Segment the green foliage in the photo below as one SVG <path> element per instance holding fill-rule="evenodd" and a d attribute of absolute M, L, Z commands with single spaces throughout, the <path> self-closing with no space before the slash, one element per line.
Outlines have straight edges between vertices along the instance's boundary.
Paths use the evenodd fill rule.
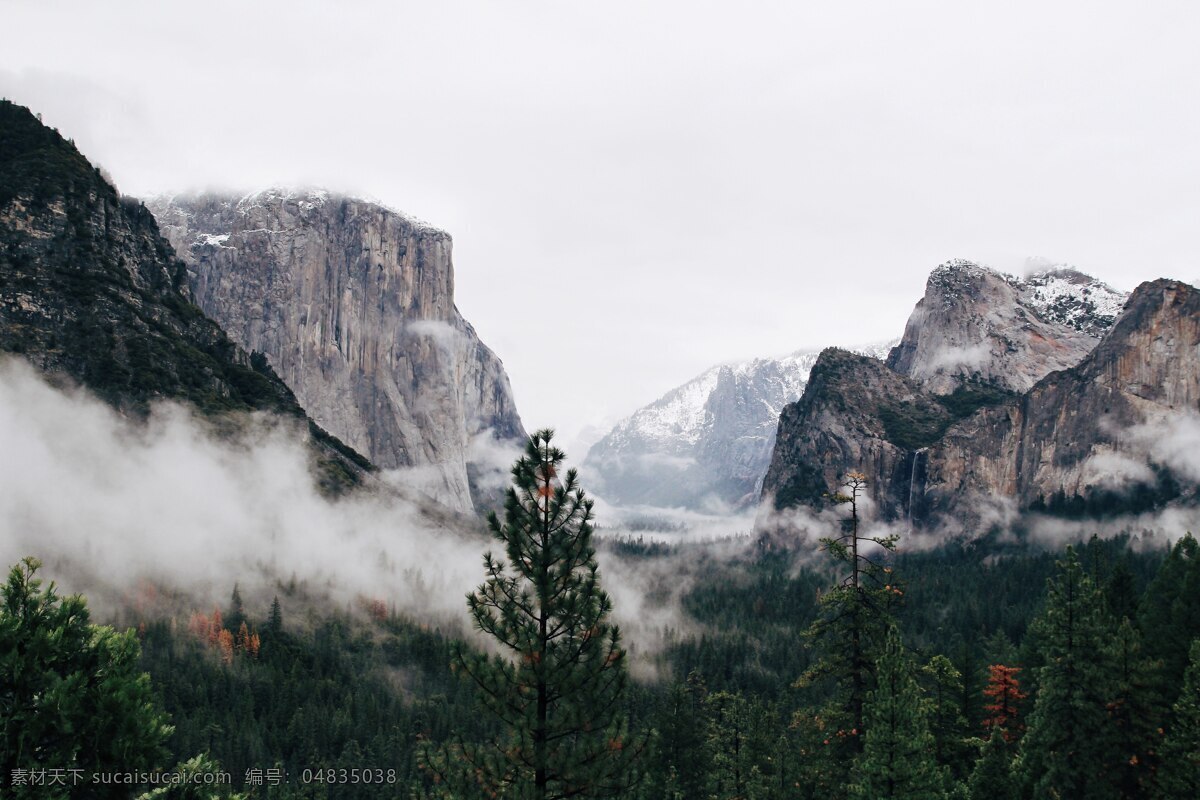
<path fill-rule="evenodd" d="M 179 777 L 179 782 L 157 788 L 138 796 L 137 800 L 249 800 L 246 794 L 233 792 L 230 784 L 211 784 L 207 782 L 213 776 L 226 773 L 217 762 L 207 755 L 198 755 L 175 766 L 169 773 Z"/>
<path fill-rule="evenodd" d="M 1145 656 L 1150 660 L 1162 663 L 1158 678 L 1158 688 L 1164 708 L 1169 708 L 1177 698 L 1183 685 L 1183 676 L 1189 662 L 1189 652 L 1193 641 L 1200 636 L 1200 615 L 1195 612 L 1200 606 L 1200 543 L 1189 533 L 1174 544 L 1139 605 L 1138 626 L 1143 635 Z"/>
<path fill-rule="evenodd" d="M 43 370 L 69 376 L 115 407 L 143 416 L 154 401 L 167 397 L 189 403 L 207 416 L 226 418 L 231 412 L 268 411 L 299 421 L 307 419 L 290 389 L 279 379 L 261 354 L 245 354 L 190 301 L 184 282 L 187 273 L 142 203 L 121 197 L 71 144 L 22 107 L 0 100 L 0 208 L 11 201 L 24 204 L 24 225 L 0 227 L 0 352 L 17 352 Z M 360 473 L 373 467 L 361 456 L 308 420 L 319 482 L 327 492 L 338 493 L 360 483 Z"/>
<path fill-rule="evenodd" d="M 250 625 L 261 630 L 262 641 L 258 659 L 238 658 L 226 665 L 215 651 L 180 626 L 166 621 L 148 622 L 144 629 L 142 666 L 150 672 L 176 727 L 168 746 L 177 760 L 198 752 L 210 753 L 240 783 L 248 770 L 278 767 L 291 775 L 298 794 L 282 794 L 274 787 L 270 798 L 310 796 L 320 788 L 330 800 L 391 800 L 414 791 L 423 796 L 428 788 L 417 771 L 415 757 L 420 737 L 442 739 L 454 732 L 472 738 L 486 736 L 492 729 L 474 710 L 470 688 L 450 674 L 451 641 L 442 634 L 399 617 L 378 618 L 369 625 L 331 614 L 309 631 L 285 631 L 281 608 L 278 627 L 247 610 Z M 391 780 L 371 785 L 300 785 L 304 771 L 365 769 L 395 770 Z"/>
<path fill-rule="evenodd" d="M 561 482 L 558 473 L 566 454 L 551 445 L 552 431 L 544 430 L 531 435 L 524 454 L 513 467 L 513 486 L 506 493 L 504 524 L 493 513 L 488 520 L 494 538 L 504 546 L 505 560 L 485 554 L 486 581 L 468 597 L 468 607 L 477 627 L 504 648 L 505 656 L 487 656 L 459 650 L 454 662 L 476 684 L 482 706 L 505 725 L 505 735 L 482 748 L 460 739 L 452 750 L 428 757 L 429 769 L 454 787 L 473 786 L 485 795 L 549 798 L 622 796 L 630 784 L 631 757 L 635 754 L 620 701 L 628 678 L 618 629 L 607 620 L 613 605 L 601 587 L 592 543 L 591 500 L 585 498 L 572 469 Z"/>
<path fill-rule="evenodd" d="M 5 169 L 0 170 L 0 208 L 15 198 L 22 195 L 31 198 L 34 203 L 43 204 L 62 194 L 65 188 L 78 188 L 85 191 L 106 184 L 98 172 L 74 146 L 64 141 L 55 130 L 45 127 L 28 109 L 6 100 L 0 100 L 0 164 L 5 164 Z"/>
<path fill-rule="evenodd" d="M 166 756 L 165 741 L 172 731 L 152 694 L 148 676 L 138 669 L 139 647 L 133 632 L 117 633 L 112 628 L 92 626 L 85 600 L 80 596 L 59 597 L 52 582 L 45 587 L 35 575 L 41 564 L 29 557 L 13 568 L 4 587 L 0 620 L 0 782 L 8 783 L 16 770 L 81 770 L 80 779 L 90 781 L 93 773 L 119 768 L 132 772 L 156 768 Z M 7 786 L 3 796 L 15 798 L 67 797 L 66 789 L 56 795 L 49 787 Z M 128 786 L 90 786 L 97 798 L 124 797 Z"/>
<path fill-rule="evenodd" d="M 1001 729 L 995 728 L 986 743 L 968 782 L 970 800 L 1018 800 L 1018 786 L 1013 773 L 1013 760 L 1012 747 L 1005 738 Z"/>
<path fill-rule="evenodd" d="M 916 450 L 930 446 L 939 440 L 954 420 L 943 406 L 935 401 L 919 398 L 910 400 L 897 399 L 881 404 L 878 409 L 879 418 L 883 425 L 886 439 L 899 447 L 909 450 Z"/>
<path fill-rule="evenodd" d="M 948 766 L 952 777 L 957 780 L 965 780 L 970 770 L 973 753 L 967 722 L 963 714 L 962 701 L 964 686 L 962 674 L 946 656 L 938 654 L 931 657 L 921 669 L 918 676 L 926 699 L 928 724 L 934 743 L 934 752 L 937 763 Z"/>
<path fill-rule="evenodd" d="M 796 688 L 807 688 L 819 683 L 832 684 L 834 703 L 825 713 L 831 719 L 838 719 L 838 709 L 845 710 L 840 730 L 847 735 L 835 737 L 850 754 L 862 749 L 866 697 L 873 684 L 875 663 L 894 624 L 893 611 L 903 593 L 893 576 L 893 568 L 884 562 L 883 557 L 895 550 L 896 537 L 864 535 L 860 532 L 857 501 L 866 484 L 865 476 L 850 472 L 844 485 L 850 494 L 836 496 L 834 501 L 848 506 L 851 511 L 840 536 L 820 540 L 839 574 L 839 581 L 821 597 L 819 614 L 805 633 L 817 650 L 817 659 L 798 680 Z"/>
<path fill-rule="evenodd" d="M 914 800 L 939 800 L 945 797 L 947 777 L 937 763 L 934 738 L 928 728 L 925 703 L 915 677 L 915 671 L 896 632 L 892 630 L 888 635 L 882 654 L 877 662 L 875 687 L 868 695 L 866 707 L 866 733 L 864 750 L 855 768 L 851 796 L 863 800 L 880 800 L 884 798 L 910 798 Z"/>
<path fill-rule="evenodd" d="M 1162 762 L 1155 797 L 1165 800 L 1190 800 L 1200 796 L 1200 638 L 1192 643 L 1190 654 L 1190 662 L 1185 674 L 1181 693 L 1172 710 L 1171 721 L 1163 747 Z"/>
<path fill-rule="evenodd" d="M 972 415 L 981 408 L 998 405 L 1011 400 L 1017 395 L 981 381 L 967 381 L 960 385 L 950 394 L 942 397 L 921 397 L 910 399 L 894 399 L 879 405 L 878 412 L 888 441 L 904 449 L 916 450 L 934 445 L 955 422 Z"/>
<path fill-rule="evenodd" d="M 1036 797 L 1106 798 L 1116 796 L 1106 774 L 1110 761 L 1104 734 L 1108 723 L 1106 706 L 1111 696 L 1111 670 L 1106 646 L 1110 622 L 1104 613 L 1103 602 L 1093 580 L 1085 572 L 1074 549 L 1069 547 L 1060 567 L 1059 575 L 1049 583 L 1046 608 L 1032 625 L 1043 665 L 1038 670 L 1038 692 L 1021 747 L 1024 782 Z"/>

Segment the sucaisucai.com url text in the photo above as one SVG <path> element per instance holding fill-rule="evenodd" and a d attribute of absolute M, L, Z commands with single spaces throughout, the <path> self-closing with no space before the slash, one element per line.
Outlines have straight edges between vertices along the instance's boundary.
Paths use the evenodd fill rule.
<path fill-rule="evenodd" d="M 165 786 L 191 784 L 200 785 L 228 785 L 233 782 L 230 772 L 176 771 L 158 772 L 140 771 L 88 772 L 78 769 L 13 769 L 8 784 L 14 786 L 46 787 L 90 785 L 138 785 Z"/>

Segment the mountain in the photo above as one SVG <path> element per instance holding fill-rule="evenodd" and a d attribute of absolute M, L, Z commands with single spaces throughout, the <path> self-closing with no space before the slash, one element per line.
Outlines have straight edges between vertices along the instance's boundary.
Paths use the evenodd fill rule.
<path fill-rule="evenodd" d="M 1017 401 L 988 408 L 953 427 L 927 454 L 923 484 L 915 488 L 932 512 L 952 513 L 955 508 L 976 498 L 998 495 L 1012 500 L 1017 508 L 1059 513 L 1096 515 L 1112 510 L 1144 511 L 1180 499 L 1195 501 L 1200 483 L 1200 456 L 1193 447 L 1200 436 L 1200 290 L 1183 282 L 1162 279 L 1140 285 L 1131 296 L 1125 311 L 1098 346 L 1076 367 L 1050 374 Z"/>
<path fill-rule="evenodd" d="M 911 314 L 901 341 L 887 358 L 888 368 L 913 379 L 936 394 L 948 394 L 965 381 L 977 381 L 1015 392 L 1025 392 L 1049 372 L 1076 365 L 1094 348 L 1121 310 L 1128 296 L 1074 269 L 1052 269 L 1022 280 L 964 260 L 953 260 L 934 269 L 928 279 L 925 295 Z"/>
<path fill-rule="evenodd" d="M 801 396 L 818 352 L 800 351 L 780 359 L 760 359 L 713 367 L 621 421 L 590 449 L 583 465 L 596 492 L 616 504 L 715 510 L 755 503 L 769 461 L 781 409 Z M 880 358 L 889 351 L 887 346 L 867 346 L 864 351 Z"/>
<path fill-rule="evenodd" d="M 905 337 L 919 345 L 906 351 L 903 340 L 886 365 L 832 349 L 819 356 L 803 398 L 785 409 L 762 493 L 777 509 L 819 505 L 848 470 L 867 473 L 874 513 L 883 519 L 971 530 L 1024 511 L 1090 516 L 1146 510 L 1195 499 L 1200 472 L 1187 446 L 1200 432 L 1200 291 L 1185 283 L 1163 280 L 1142 284 L 1130 296 L 1114 323 L 1106 319 L 1111 295 L 1096 303 L 1096 283 L 1076 273 L 1004 281 L 1007 289 L 973 265 L 961 265 L 962 275 L 935 274 Z M 928 329 L 938 303 L 952 277 L 960 285 L 986 287 L 968 303 L 975 321 L 1027 315 L 1027 325 L 1016 327 L 999 349 L 986 324 L 975 327 L 976 339 L 959 339 L 957 344 L 990 348 L 970 373 L 913 368 L 932 361 L 911 356 L 934 351 L 920 346 L 922 325 L 926 342 L 937 340 Z M 1096 345 L 1069 367 L 1052 369 L 1069 352 L 1065 346 L 1045 349 L 1048 329 L 1063 342 L 1078 341 L 1062 333 L 1064 325 L 1088 335 L 1104 330 Z M 1044 310 L 1013 301 L 1033 286 L 1059 298 Z M 997 311 L 978 298 L 999 298 L 1005 305 Z M 1016 388 L 1040 372 L 1045 373 L 1025 391 Z"/>
<path fill-rule="evenodd" d="M 186 272 L 148 210 L 138 201 L 123 197 L 72 144 L 44 125 L 26 108 L 0 100 L 0 351 L 20 356 L 61 381 L 81 384 L 128 414 L 143 415 L 157 398 L 185 401 L 213 418 L 229 418 L 229 412 L 266 411 L 292 419 L 312 443 L 315 465 L 324 488 L 335 493 L 361 482 L 372 465 L 362 456 L 307 418 L 292 392 L 261 354 L 240 348 L 195 304 L 186 282 Z"/>
<path fill-rule="evenodd" d="M 264 353 L 317 421 L 384 469 L 407 468 L 406 482 L 420 481 L 445 505 L 464 511 L 488 500 L 506 476 L 511 457 L 492 454 L 525 436 L 502 363 L 483 343 L 455 307 L 451 236 L 441 230 L 372 202 L 322 191 L 273 189 L 238 197 L 216 194 L 154 198 L 146 203 L 187 265 L 187 280 L 199 306 L 244 347 Z"/>

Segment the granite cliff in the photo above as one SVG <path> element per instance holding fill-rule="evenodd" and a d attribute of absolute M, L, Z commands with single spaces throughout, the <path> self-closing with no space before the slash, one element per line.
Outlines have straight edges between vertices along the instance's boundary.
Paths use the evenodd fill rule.
<path fill-rule="evenodd" d="M 1052 311 L 1021 301 L 1038 287 L 1039 275 L 1024 282 L 985 273 L 973 264 L 937 270 L 903 340 L 885 363 L 835 350 L 825 350 L 815 364 L 804 397 L 784 410 L 762 495 L 777 509 L 820 505 L 848 470 L 866 472 L 874 514 L 883 519 L 971 531 L 1021 512 L 1091 516 L 1143 511 L 1195 500 L 1200 470 L 1175 442 L 1194 440 L 1200 421 L 1200 291 L 1185 283 L 1160 279 L 1137 287 L 1114 322 L 1107 314 L 1119 296 L 1078 273 L 1041 276 L 1077 287 L 1074 301 L 1062 295 Z M 948 361 L 937 364 L 935 344 L 981 352 L 968 369 Z"/>
<path fill-rule="evenodd" d="M 490 455 L 525 436 L 502 364 L 455 308 L 451 237 L 441 230 L 371 202 L 315 190 L 270 190 L 239 197 L 212 194 L 155 198 L 146 203 L 187 266 L 186 277 L 198 305 L 243 347 L 264 353 L 307 410 L 322 425 L 386 470 L 406 468 L 405 482 L 418 482 L 445 505 L 464 511 L 491 501 L 512 458 Z"/>
<path fill-rule="evenodd" d="M 140 202 L 122 196 L 72 144 L 43 124 L 26 108 L 0 100 L 0 351 L 23 358 L 61 382 L 83 385 L 128 415 L 143 415 L 154 400 L 173 399 L 189 403 L 212 419 L 229 424 L 239 412 L 266 411 L 293 422 L 311 444 L 315 469 L 324 488 L 335 493 L 360 483 L 372 465 L 308 418 L 288 387 L 274 372 L 264 356 L 239 347 L 195 305 L 185 279 L 186 270 L 160 232 L 152 215 Z"/>
<path fill-rule="evenodd" d="M 981 382 L 1011 391 L 1025 392 L 1049 372 L 1077 365 L 1094 347 L 1119 314 L 1127 295 L 1073 269 L 1053 269 L 1021 280 L 965 260 L 953 260 L 934 269 L 927 282 L 925 294 L 912 312 L 901 340 L 888 356 L 888 368 L 912 378 L 936 394 L 948 394 L 965 381 Z"/>

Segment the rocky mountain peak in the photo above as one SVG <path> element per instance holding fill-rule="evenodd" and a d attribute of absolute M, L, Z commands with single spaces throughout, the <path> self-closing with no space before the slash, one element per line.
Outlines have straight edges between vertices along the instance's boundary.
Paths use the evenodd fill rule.
<path fill-rule="evenodd" d="M 761 358 L 713 367 L 625 418 L 591 448 L 583 465 L 598 494 L 619 504 L 709 509 L 755 503 L 770 460 L 781 410 L 801 396 L 819 352 L 805 349 L 779 358 Z M 888 352 L 891 343 L 861 347 L 862 352 L 879 359 Z"/>
<path fill-rule="evenodd" d="M 1025 392 L 1049 372 L 1075 365 L 1094 347 L 1119 312 L 1126 296 L 1097 280 L 1072 269 L 1055 268 L 1020 279 L 965 259 L 956 259 L 938 266 L 930 274 L 924 295 L 910 317 L 900 344 L 888 355 L 888 366 L 938 394 L 949 394 L 966 382 L 983 383 L 1008 391 Z"/>
<path fill-rule="evenodd" d="M 434 498 L 464 512 L 489 499 L 492 489 L 482 486 L 508 456 L 492 460 L 493 442 L 511 442 L 525 437 L 503 366 L 455 307 L 451 236 L 436 227 L 372 201 L 317 189 L 274 188 L 243 195 L 207 194 L 152 198 L 147 204 L 187 265 L 187 279 L 199 305 L 244 346 L 264 353 L 316 419 L 385 469 L 408 469 L 407 481 L 419 481 Z"/>
<path fill-rule="evenodd" d="M 1200 499 L 1200 468 L 1191 447 L 1200 413 L 1200 291 L 1185 282 L 1162 279 L 1139 285 L 1101 339 L 1075 365 L 1048 372 L 1023 393 L 966 378 L 949 394 L 930 391 L 930 384 L 840 351 L 825 351 L 817 361 L 802 399 L 784 410 L 763 494 L 779 507 L 817 505 L 850 469 L 867 472 L 874 512 L 883 518 L 978 535 L 997 520 L 1028 511 L 1080 517 L 1143 512 Z M 1019 292 L 1064 281 L 1116 301 L 1085 274 L 1057 272 L 1003 283 Z M 967 282 L 997 295 L 1005 291 L 993 276 L 974 271 Z M 1029 359 L 1044 358 L 1045 350 L 1027 349 Z M 923 302 L 943 300 L 938 294 L 927 294 Z M 1030 325 L 1047 323 L 1040 316 Z"/>

